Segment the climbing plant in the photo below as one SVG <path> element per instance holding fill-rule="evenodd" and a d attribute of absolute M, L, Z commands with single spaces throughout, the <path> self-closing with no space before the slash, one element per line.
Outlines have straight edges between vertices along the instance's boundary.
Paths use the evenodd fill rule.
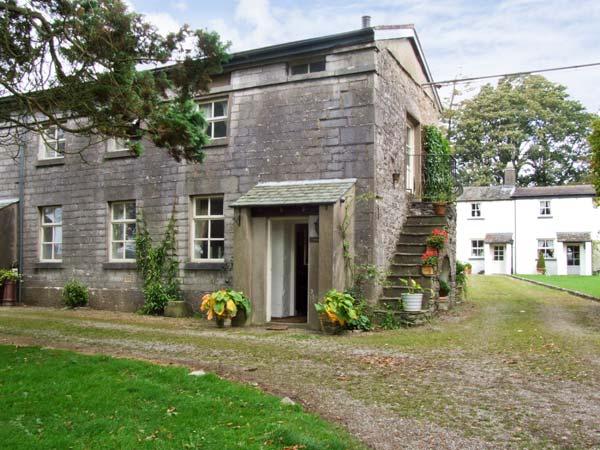
<path fill-rule="evenodd" d="M 452 159 L 452 153 L 449 141 L 444 136 L 439 128 L 430 125 L 424 127 L 423 135 L 425 155 L 424 174 L 425 181 L 424 194 L 424 199 L 429 201 L 440 202 L 448 202 L 453 200 L 453 186 L 454 182 L 451 165 Z"/>
<path fill-rule="evenodd" d="M 142 277 L 143 285 L 144 305 L 139 311 L 144 314 L 158 315 L 162 314 L 167 303 L 174 300 L 180 300 L 182 297 L 178 275 L 178 262 L 176 252 L 176 219 L 173 211 L 162 239 L 157 245 L 153 245 L 153 241 L 142 212 L 138 213 L 136 241 L 136 254 L 137 268 Z"/>

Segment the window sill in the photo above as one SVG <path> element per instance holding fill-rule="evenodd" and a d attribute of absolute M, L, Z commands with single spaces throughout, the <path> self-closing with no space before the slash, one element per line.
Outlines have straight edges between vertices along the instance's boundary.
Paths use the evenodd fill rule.
<path fill-rule="evenodd" d="M 47 159 L 45 159 L 37 160 L 35 166 L 38 167 L 46 167 L 64 165 L 64 156 L 63 158 Z"/>
<path fill-rule="evenodd" d="M 469 257 L 469 260 L 483 260 L 486 258 L 484 257 Z"/>
<path fill-rule="evenodd" d="M 551 219 L 554 217 L 550 215 L 551 216 L 538 216 L 538 219 Z"/>
<path fill-rule="evenodd" d="M 468 217 L 467 220 L 483 220 L 486 218 L 482 217 Z"/>
<path fill-rule="evenodd" d="M 108 263 L 103 263 L 102 268 L 105 270 L 136 270 L 137 266 L 136 262 L 106 262 Z"/>
<path fill-rule="evenodd" d="M 229 145 L 229 137 L 225 137 L 223 138 L 219 138 L 213 139 L 207 144 L 202 148 L 209 148 L 227 146 Z"/>
<path fill-rule="evenodd" d="M 106 152 L 104 156 L 104 160 L 116 159 L 129 158 L 136 158 L 137 156 L 131 152 L 132 151 L 125 149 L 127 150 L 122 150 L 116 151 Z"/>
<path fill-rule="evenodd" d="M 220 271 L 225 270 L 226 266 L 225 262 L 187 262 L 184 266 L 184 270 L 201 270 L 216 271 Z"/>
<path fill-rule="evenodd" d="M 37 269 L 63 269 L 63 265 L 62 261 L 60 262 L 38 262 L 34 264 L 34 268 Z"/>

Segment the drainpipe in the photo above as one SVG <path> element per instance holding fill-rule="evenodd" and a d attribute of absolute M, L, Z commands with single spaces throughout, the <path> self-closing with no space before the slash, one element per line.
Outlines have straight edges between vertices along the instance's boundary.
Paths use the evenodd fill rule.
<path fill-rule="evenodd" d="M 25 162 L 25 145 L 21 142 L 19 145 L 19 199 L 18 210 L 18 255 L 18 268 L 19 274 L 23 274 L 24 256 L 24 250 L 23 246 L 24 240 L 23 232 L 24 226 L 24 184 Z M 22 286 L 19 284 L 18 293 L 18 298 L 17 300 L 18 304 L 22 304 Z"/>
<path fill-rule="evenodd" d="M 517 274 L 517 239 L 517 216 L 516 199 L 513 199 L 513 205 L 514 229 L 513 252 L 513 265 L 512 272 L 513 274 Z"/>

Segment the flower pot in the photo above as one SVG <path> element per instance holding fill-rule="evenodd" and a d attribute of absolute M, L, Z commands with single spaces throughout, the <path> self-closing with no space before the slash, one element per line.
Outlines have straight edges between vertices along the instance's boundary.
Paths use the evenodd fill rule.
<path fill-rule="evenodd" d="M 439 254 L 439 252 L 437 248 L 429 246 L 427 246 L 426 249 L 426 253 L 432 253 Z"/>
<path fill-rule="evenodd" d="M 11 281 L 5 280 L 4 285 L 2 299 L 2 306 L 12 306 L 16 304 L 16 281 Z"/>
<path fill-rule="evenodd" d="M 446 203 L 440 202 L 434 202 L 433 205 L 434 211 L 437 216 L 445 216 L 446 214 Z"/>
<path fill-rule="evenodd" d="M 344 332 L 344 328 L 336 322 L 332 322 L 326 314 L 319 314 L 319 318 L 321 329 L 324 333 L 333 335 L 340 334 Z"/>
<path fill-rule="evenodd" d="M 223 328 L 231 326 L 231 319 L 229 318 L 220 318 L 218 317 L 215 319 L 216 325 L 219 328 Z"/>
<path fill-rule="evenodd" d="M 433 276 L 435 273 L 435 269 L 433 266 L 429 265 L 424 265 L 422 266 L 421 267 L 421 271 L 424 276 Z"/>
<path fill-rule="evenodd" d="M 449 309 L 449 299 L 446 295 L 445 297 L 439 297 L 437 303 L 438 309 L 441 310 L 445 311 Z"/>
<path fill-rule="evenodd" d="M 423 293 L 412 293 L 414 294 L 406 293 L 401 294 L 403 310 L 405 311 L 412 312 L 416 312 L 421 311 L 422 305 Z"/>
<path fill-rule="evenodd" d="M 231 319 L 231 326 L 234 327 L 244 327 L 247 321 L 247 315 L 245 309 L 241 308 L 237 310 L 236 316 Z"/>
<path fill-rule="evenodd" d="M 544 268 L 538 268 L 536 269 L 538 274 L 543 275 L 544 275 L 546 271 L 545 270 Z"/>

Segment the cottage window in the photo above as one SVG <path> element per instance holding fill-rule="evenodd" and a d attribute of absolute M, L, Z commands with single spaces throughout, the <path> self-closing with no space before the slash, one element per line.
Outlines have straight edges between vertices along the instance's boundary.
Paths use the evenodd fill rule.
<path fill-rule="evenodd" d="M 502 245 L 495 245 L 493 249 L 494 253 L 493 260 L 496 261 L 504 261 L 504 257 L 505 247 Z"/>
<path fill-rule="evenodd" d="M 129 149 L 129 140 L 116 138 L 110 140 L 108 146 L 108 152 L 115 152 L 128 151 Z"/>
<path fill-rule="evenodd" d="M 544 200 L 540 201 L 540 216 L 547 216 L 545 217 L 551 216 L 551 202 L 548 200 Z"/>
<path fill-rule="evenodd" d="M 482 240 L 472 240 L 471 243 L 471 256 L 479 258 L 484 256 L 484 241 Z"/>
<path fill-rule="evenodd" d="M 54 159 L 63 158 L 66 146 L 66 142 L 64 130 L 56 126 L 50 126 L 45 130 L 40 138 L 40 159 Z"/>
<path fill-rule="evenodd" d="M 40 209 L 41 215 L 40 240 L 41 244 L 40 255 L 40 260 L 45 261 L 58 262 L 62 260 L 62 206 L 52 206 L 50 207 L 44 207 Z"/>
<path fill-rule="evenodd" d="M 471 217 L 474 218 L 480 218 L 481 216 L 481 204 L 479 203 L 472 203 L 471 206 Z"/>
<path fill-rule="evenodd" d="M 299 63 L 290 65 L 290 75 L 299 75 L 312 73 L 321 72 L 326 70 L 326 63 L 324 58 L 319 60 L 305 63 Z"/>
<path fill-rule="evenodd" d="M 111 228 L 110 233 L 110 261 L 135 261 L 135 256 L 136 248 L 135 244 L 136 228 L 136 206 L 135 201 L 126 201 L 111 203 L 110 208 Z"/>
<path fill-rule="evenodd" d="M 218 139 L 227 137 L 228 100 L 224 99 L 200 103 L 199 105 L 204 114 L 204 116 L 207 122 L 206 134 L 212 139 Z"/>
<path fill-rule="evenodd" d="M 222 262 L 224 259 L 224 205 L 222 196 L 213 196 L 211 197 L 196 197 L 192 198 L 193 204 L 192 254 L 192 261 L 217 261 Z"/>
<path fill-rule="evenodd" d="M 545 259 L 553 259 L 554 257 L 554 240 L 550 239 L 538 239 L 538 256 L 541 252 L 543 254 Z"/>

